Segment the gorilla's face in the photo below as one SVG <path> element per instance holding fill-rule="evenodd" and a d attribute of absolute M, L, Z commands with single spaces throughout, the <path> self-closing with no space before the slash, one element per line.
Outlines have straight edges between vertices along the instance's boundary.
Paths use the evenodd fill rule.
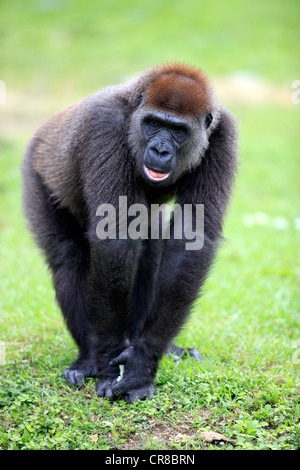
<path fill-rule="evenodd" d="M 174 181 L 201 159 L 203 151 L 207 145 L 207 137 L 206 132 L 212 120 L 212 116 L 209 112 L 195 120 L 185 116 L 181 117 L 170 112 L 154 110 L 149 109 L 142 117 L 140 122 L 141 134 L 144 140 L 143 169 L 144 176 L 146 180 L 156 185 L 163 182 L 170 183 Z"/>
<path fill-rule="evenodd" d="M 189 138 L 190 129 L 186 121 L 167 114 L 162 112 L 157 112 L 153 113 L 148 113 L 145 117 L 142 123 L 142 133 L 147 143 L 146 149 L 144 155 L 144 173 L 149 180 L 156 182 L 160 182 L 166 180 L 170 176 L 176 165 L 176 155 L 179 149 L 182 149 L 187 142 Z"/>

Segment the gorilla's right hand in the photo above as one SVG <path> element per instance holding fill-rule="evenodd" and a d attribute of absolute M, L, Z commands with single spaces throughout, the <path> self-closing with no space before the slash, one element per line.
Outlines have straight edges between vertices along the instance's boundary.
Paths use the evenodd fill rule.
<path fill-rule="evenodd" d="M 122 396 L 127 403 L 132 403 L 136 400 L 142 400 L 153 397 L 156 393 L 153 382 L 157 367 L 157 362 L 150 358 L 147 358 L 142 348 L 130 346 L 123 351 L 120 355 L 113 359 L 110 363 L 111 366 L 124 366 L 124 373 L 112 382 L 112 388 L 111 388 L 114 399 Z"/>

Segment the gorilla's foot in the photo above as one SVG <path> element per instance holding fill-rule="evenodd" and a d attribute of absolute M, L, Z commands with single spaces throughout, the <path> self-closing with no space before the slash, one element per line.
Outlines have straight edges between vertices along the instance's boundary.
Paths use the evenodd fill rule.
<path fill-rule="evenodd" d="M 97 368 L 93 360 L 78 360 L 70 367 L 65 370 L 62 375 L 65 379 L 70 385 L 75 386 L 79 389 L 82 389 L 84 386 L 84 378 L 89 377 L 97 377 Z"/>
<path fill-rule="evenodd" d="M 168 350 L 168 355 L 173 358 L 174 361 L 178 361 L 184 358 L 189 356 L 200 362 L 201 360 L 202 362 L 203 358 L 199 352 L 196 349 L 192 348 L 183 348 L 178 346 L 172 343 Z"/>

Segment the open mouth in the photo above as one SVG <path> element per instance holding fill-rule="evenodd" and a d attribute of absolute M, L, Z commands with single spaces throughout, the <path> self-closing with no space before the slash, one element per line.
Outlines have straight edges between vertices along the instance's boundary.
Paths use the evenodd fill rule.
<path fill-rule="evenodd" d="M 144 167 L 144 171 L 146 175 L 151 181 L 155 181 L 157 182 L 162 181 L 168 178 L 170 174 L 170 172 L 168 173 L 163 173 L 150 169 L 145 166 Z"/>

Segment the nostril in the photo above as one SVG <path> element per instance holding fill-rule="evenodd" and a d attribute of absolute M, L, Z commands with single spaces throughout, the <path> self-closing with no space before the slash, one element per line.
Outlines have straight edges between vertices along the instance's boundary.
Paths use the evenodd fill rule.
<path fill-rule="evenodd" d="M 149 150 L 150 154 L 154 157 L 158 158 L 160 157 L 160 153 L 156 147 L 151 147 Z"/>
<path fill-rule="evenodd" d="M 169 151 L 165 150 L 160 152 L 160 157 L 165 158 L 170 156 L 171 155 Z"/>

